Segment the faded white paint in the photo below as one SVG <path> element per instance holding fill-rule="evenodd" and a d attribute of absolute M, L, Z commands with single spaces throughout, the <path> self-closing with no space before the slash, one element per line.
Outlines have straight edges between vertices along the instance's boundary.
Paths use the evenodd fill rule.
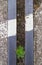
<path fill-rule="evenodd" d="M 29 31 L 33 30 L 33 14 L 32 13 L 28 15 L 25 17 L 26 22 L 25 25 L 25 31 Z"/>
<path fill-rule="evenodd" d="M 15 36 L 16 34 L 16 25 L 17 27 L 16 23 L 16 19 L 11 19 L 13 20 L 8 20 L 8 36 Z M 33 30 L 33 14 L 29 14 L 29 15 L 25 17 L 26 22 L 25 25 L 25 31 L 29 31 Z"/>
<path fill-rule="evenodd" d="M 8 20 L 8 36 L 16 36 L 16 19 L 12 19 L 14 20 Z"/>
<path fill-rule="evenodd" d="M 33 0 L 25 0 L 25 22 L 26 20 L 25 27 L 25 31 L 29 31 L 33 30 Z"/>

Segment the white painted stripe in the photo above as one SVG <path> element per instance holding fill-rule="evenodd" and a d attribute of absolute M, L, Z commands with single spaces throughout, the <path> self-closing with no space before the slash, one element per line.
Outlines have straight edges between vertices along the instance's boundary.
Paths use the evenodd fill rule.
<path fill-rule="evenodd" d="M 33 14 L 29 14 L 29 15 L 25 17 L 26 22 L 25 25 L 25 31 L 29 31 L 33 30 Z"/>
<path fill-rule="evenodd" d="M 29 14 L 29 15 L 25 17 L 26 22 L 25 25 L 25 31 L 29 31 L 33 30 L 33 14 Z"/>
<path fill-rule="evenodd" d="M 8 20 L 8 37 L 11 36 L 16 36 L 16 19 L 12 19 L 14 20 Z"/>
<path fill-rule="evenodd" d="M 33 30 L 33 0 L 25 0 L 25 22 L 26 20 L 25 27 L 25 31 L 29 31 Z"/>

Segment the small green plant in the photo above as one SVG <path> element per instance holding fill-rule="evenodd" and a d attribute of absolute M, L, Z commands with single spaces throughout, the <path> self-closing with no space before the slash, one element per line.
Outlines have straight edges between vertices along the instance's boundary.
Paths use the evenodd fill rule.
<path fill-rule="evenodd" d="M 16 51 L 17 59 L 23 59 L 25 54 L 24 48 L 20 45 L 21 46 L 18 46 Z"/>

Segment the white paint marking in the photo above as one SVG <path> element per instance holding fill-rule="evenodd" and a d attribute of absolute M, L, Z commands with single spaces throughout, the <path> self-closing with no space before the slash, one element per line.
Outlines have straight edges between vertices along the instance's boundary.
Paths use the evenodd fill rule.
<path fill-rule="evenodd" d="M 12 19 L 14 20 L 8 20 L 8 37 L 11 36 L 16 36 L 16 19 Z"/>
<path fill-rule="evenodd" d="M 29 31 L 33 30 L 33 14 L 29 14 L 29 15 L 25 17 L 26 22 L 25 25 L 25 31 Z"/>

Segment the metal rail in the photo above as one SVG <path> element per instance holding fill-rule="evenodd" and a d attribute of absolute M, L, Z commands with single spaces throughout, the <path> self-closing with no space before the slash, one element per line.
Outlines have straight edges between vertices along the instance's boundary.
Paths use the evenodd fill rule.
<path fill-rule="evenodd" d="M 33 65 L 34 58 L 33 57 L 33 46 L 34 48 L 33 43 L 33 0 L 25 0 L 25 22 L 26 20 L 25 27 L 25 49 L 26 53 L 25 58 L 25 65 Z"/>

